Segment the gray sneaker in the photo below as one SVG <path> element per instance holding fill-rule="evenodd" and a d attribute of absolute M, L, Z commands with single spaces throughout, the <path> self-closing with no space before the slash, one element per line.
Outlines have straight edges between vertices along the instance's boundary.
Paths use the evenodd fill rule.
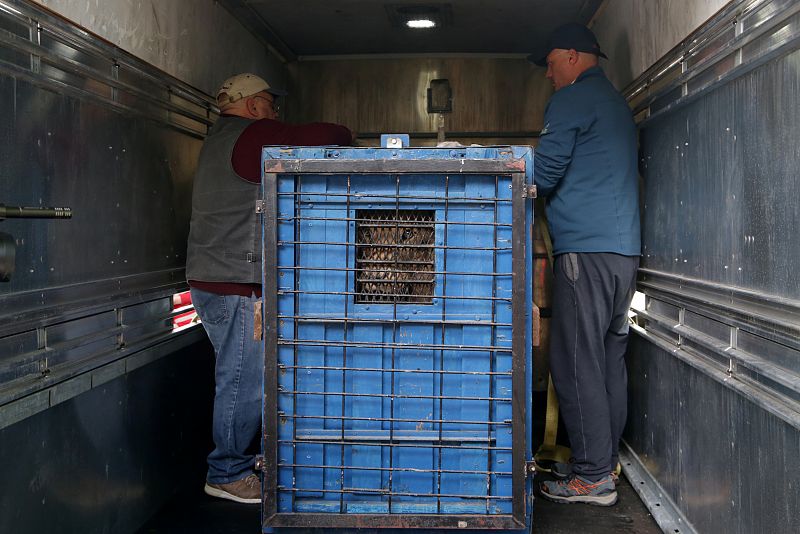
<path fill-rule="evenodd" d="M 610 474 L 596 482 L 590 482 L 574 474 L 563 480 L 545 481 L 540 486 L 541 497 L 559 503 L 583 503 L 601 506 L 613 506 L 617 501 L 618 497 L 613 479 Z"/>
<path fill-rule="evenodd" d="M 244 478 L 233 482 L 221 484 L 217 484 L 206 482 L 204 489 L 205 493 L 211 496 L 247 504 L 257 504 L 261 503 L 261 485 L 259 477 L 253 473 Z"/>

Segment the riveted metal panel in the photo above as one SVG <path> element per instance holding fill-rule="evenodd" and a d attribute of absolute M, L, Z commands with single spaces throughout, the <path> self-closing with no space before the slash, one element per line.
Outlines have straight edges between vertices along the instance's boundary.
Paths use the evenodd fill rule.
<path fill-rule="evenodd" d="M 800 251 L 796 243 L 796 229 L 800 227 L 800 183 L 796 178 L 800 129 L 794 117 L 800 112 L 800 6 L 795 2 L 742 2 L 734 2 L 691 39 L 659 62 L 660 66 L 683 64 L 683 73 L 648 95 L 635 96 L 640 122 L 641 169 L 644 180 L 643 258 L 638 289 L 646 294 L 646 306 L 638 314 L 629 360 L 631 395 L 626 441 L 654 481 L 663 488 L 686 523 L 699 532 L 754 532 L 768 525 L 772 532 L 797 532 L 800 513 L 797 454 L 800 443 Z M 662 75 L 656 68 L 647 75 L 656 83 Z"/>
<path fill-rule="evenodd" d="M 800 430 L 754 403 L 740 390 L 733 389 L 726 384 L 727 373 L 705 363 L 689 352 L 677 359 L 667 344 L 659 344 L 646 334 L 638 333 L 631 336 L 631 355 L 628 359 L 629 374 L 633 377 L 629 394 L 629 414 L 625 440 L 637 454 L 645 468 L 682 512 L 697 532 L 727 532 L 744 534 L 761 531 L 768 524 L 771 532 L 791 533 L 800 530 L 800 492 L 796 485 L 800 475 L 800 464 L 796 460 L 800 451 Z"/>

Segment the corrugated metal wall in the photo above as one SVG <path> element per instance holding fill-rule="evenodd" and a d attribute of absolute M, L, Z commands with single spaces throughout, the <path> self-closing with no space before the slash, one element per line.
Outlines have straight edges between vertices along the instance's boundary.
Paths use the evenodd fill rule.
<path fill-rule="evenodd" d="M 26 1 L 1 1 L 0 6 L 0 203 L 10 206 L 68 206 L 74 213 L 69 220 L 8 219 L 0 222 L 0 231 L 13 237 L 16 248 L 15 270 L 9 282 L 0 283 L 0 470 L 5 474 L 0 495 L 0 531 L 123 532 L 135 530 L 184 481 L 185 469 L 195 454 L 186 455 L 187 441 L 194 447 L 209 436 L 213 354 L 200 327 L 173 333 L 172 294 L 186 287 L 184 265 L 191 201 L 192 177 L 202 140 L 214 116 L 209 99 L 204 93 Z"/>
<path fill-rule="evenodd" d="M 673 532 L 760 532 L 791 533 L 800 531 L 800 448 L 800 250 L 795 237 L 800 226 L 800 188 L 796 174 L 800 129 L 796 120 L 800 107 L 800 3 L 791 0 L 733 2 L 645 72 L 626 92 L 640 125 L 640 164 L 644 181 L 643 254 L 639 289 L 646 294 L 646 306 L 639 310 L 629 356 L 630 408 L 625 440 L 631 453 L 625 467 L 663 529 Z"/>

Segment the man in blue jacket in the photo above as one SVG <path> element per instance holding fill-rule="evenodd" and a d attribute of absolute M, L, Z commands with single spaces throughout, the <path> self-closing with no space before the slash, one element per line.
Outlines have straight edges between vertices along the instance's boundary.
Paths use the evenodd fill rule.
<path fill-rule="evenodd" d="M 556 466 L 554 473 L 566 477 L 562 480 L 544 482 L 540 487 L 543 497 L 556 502 L 581 502 L 609 507 L 618 501 L 613 472 L 618 462 L 618 446 L 627 415 L 627 378 L 624 358 L 628 332 L 628 311 L 635 287 L 640 251 L 636 130 L 629 107 L 598 66 L 600 56 L 605 58 L 593 33 L 581 24 L 567 24 L 552 32 L 544 56 L 534 58 L 537 64 L 548 67 L 546 75 L 556 89 L 545 110 L 544 125 L 534 159 L 534 178 L 539 194 L 546 197 L 546 211 L 553 239 L 554 275 L 551 344 L 551 372 L 574 457 L 571 466 Z"/>

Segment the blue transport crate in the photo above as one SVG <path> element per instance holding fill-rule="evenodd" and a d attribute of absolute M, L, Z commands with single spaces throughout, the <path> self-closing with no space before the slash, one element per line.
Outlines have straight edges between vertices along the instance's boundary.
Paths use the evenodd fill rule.
<path fill-rule="evenodd" d="M 531 147 L 398 148 L 266 148 L 263 152 L 265 375 L 264 410 L 264 528 L 294 527 L 435 529 L 440 528 L 511 530 L 527 528 L 531 513 L 531 331 L 532 302 L 530 229 L 532 224 Z"/>

